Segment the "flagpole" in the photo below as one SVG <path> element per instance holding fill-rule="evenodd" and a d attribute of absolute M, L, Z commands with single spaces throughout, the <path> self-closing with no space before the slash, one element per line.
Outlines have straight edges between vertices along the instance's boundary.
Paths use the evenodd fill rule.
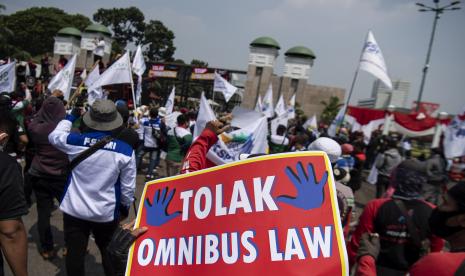
<path fill-rule="evenodd" d="M 134 89 L 134 84 L 132 76 L 132 69 L 131 71 L 131 79 L 130 77 L 131 83 L 131 87 L 133 100 L 134 110 L 136 110 L 137 106 L 136 101 Z"/>
<path fill-rule="evenodd" d="M 130 76 L 131 83 L 131 87 L 133 100 L 134 110 L 136 110 L 137 106 L 136 101 L 134 89 L 134 85 L 132 73 L 132 69 L 130 69 L 131 73 L 131 78 Z"/>
<path fill-rule="evenodd" d="M 136 101 L 136 97 L 134 93 L 134 81 L 132 77 L 132 68 L 131 59 L 128 54 L 128 58 L 129 74 L 129 78 L 131 81 L 131 85 L 132 99 L 134 107 L 134 111 L 136 111 L 137 105 Z M 141 83 L 141 88 L 142 86 L 142 81 Z M 142 92 L 141 93 L 142 95 Z"/>
<path fill-rule="evenodd" d="M 71 106 L 71 104 L 78 95 L 80 95 L 82 90 L 81 89 L 87 79 L 89 75 L 90 74 L 87 74 L 85 79 L 83 79 L 79 86 L 77 88 L 75 93 L 73 94 L 68 102 L 67 106 Z M 92 68 L 90 72 L 92 72 L 95 68 L 99 62 L 100 61 L 96 61 Z M 85 68 L 84 70 L 86 70 Z"/>
<path fill-rule="evenodd" d="M 358 75 L 359 69 L 358 71 L 358 67 L 357 70 L 355 72 L 354 76 L 349 93 L 347 100 L 344 107 L 345 108 L 343 118 L 343 122 L 344 120 L 346 111 L 347 111 L 348 106 L 350 102 L 350 101 L 353 91 Z"/>

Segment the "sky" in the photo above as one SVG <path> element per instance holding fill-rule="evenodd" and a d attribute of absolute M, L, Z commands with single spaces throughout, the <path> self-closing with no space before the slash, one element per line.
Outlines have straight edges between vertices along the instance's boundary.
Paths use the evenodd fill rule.
<path fill-rule="evenodd" d="M 411 82 L 409 102 L 417 99 L 434 17 L 433 13 L 420 13 L 414 1 L 404 0 L 237 0 L 233 1 L 219 0 L 182 1 L 178 0 L 135 0 L 131 1 L 113 0 L 82 0 L 78 1 L 60 0 L 3 0 L 7 14 L 34 6 L 53 6 L 64 10 L 69 13 L 79 13 L 91 17 L 98 8 L 107 8 L 137 6 L 145 15 L 146 20 L 156 19 L 161 21 L 175 33 L 176 57 L 189 62 L 194 58 L 206 61 L 213 67 L 246 70 L 250 42 L 259 36 L 271 36 L 279 42 L 281 48 L 275 69 L 276 74 L 281 74 L 284 67 L 284 52 L 295 45 L 303 45 L 313 50 L 317 57 L 308 83 L 345 88 L 348 92 L 356 68 L 367 32 L 371 29 L 383 53 L 392 80 L 400 79 Z M 462 10 L 448 12 L 440 17 L 437 29 L 429 69 L 422 100 L 441 104 L 441 110 L 453 114 L 460 112 L 465 105 L 465 4 L 461 3 Z M 351 101 L 354 105 L 358 99 L 369 97 L 374 79 L 372 75 L 362 71 L 359 75 Z M 433 0 L 417 0 L 425 4 L 433 4 Z M 441 0 L 440 4 L 447 4 L 451 2 Z"/>

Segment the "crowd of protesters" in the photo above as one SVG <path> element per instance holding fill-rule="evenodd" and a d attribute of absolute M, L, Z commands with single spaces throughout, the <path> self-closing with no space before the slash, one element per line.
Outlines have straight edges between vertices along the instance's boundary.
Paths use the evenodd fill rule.
<path fill-rule="evenodd" d="M 38 217 L 37 221 L 41 256 L 46 260 L 52 260 L 56 255 L 50 221 L 56 200 L 63 215 L 66 271 L 68 275 L 85 275 L 85 258 L 90 234 L 101 252 L 103 269 L 106 275 L 124 275 L 127 249 L 137 236 L 142 234 L 146 229 L 131 230 L 132 224 L 119 225 L 128 217 L 129 209 L 134 199 L 137 172 L 143 173 L 147 180 L 200 170 L 212 165 L 206 157 L 208 151 L 218 140 L 218 135 L 227 130 L 228 119 L 208 122 L 200 136 L 193 140 L 196 111 L 176 107 L 180 113 L 173 128 L 166 123 L 166 109 L 159 105 L 142 105 L 135 110 L 124 100 L 97 100 L 90 106 L 66 103 L 60 90 L 46 91 L 40 80 L 28 85 L 25 80 L 19 82 L 17 90 L 11 93 L 0 93 L 0 248 L 15 275 L 27 275 L 27 237 L 21 217 L 26 215 L 35 198 Z M 432 149 L 429 156 L 414 156 L 409 140 L 394 133 L 385 136 L 377 129 L 367 142 L 362 132 L 350 132 L 350 126 L 341 126 L 335 137 L 327 137 L 328 126 L 322 125 L 316 129 L 304 128 L 305 119 L 297 117 L 286 126 L 280 125 L 268 136 L 269 154 L 297 151 L 326 151 L 333 167 L 340 216 L 344 231 L 351 268 L 358 275 L 404 275 L 409 272 L 413 275 L 465 275 L 465 175 L 461 160 L 446 160 L 440 148 Z M 363 185 L 367 185 L 367 177 L 375 170 L 375 198 L 363 206 L 357 206 L 355 194 Z M 47 65 L 49 59 L 45 55 L 41 63 Z M 50 72 L 44 70 L 44 79 L 49 78 Z M 65 66 L 66 60 L 61 60 L 59 66 Z"/>

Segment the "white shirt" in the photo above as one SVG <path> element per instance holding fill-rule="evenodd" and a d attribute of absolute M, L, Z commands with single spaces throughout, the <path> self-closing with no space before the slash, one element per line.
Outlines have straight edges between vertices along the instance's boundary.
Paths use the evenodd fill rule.
<path fill-rule="evenodd" d="M 156 139 L 154 138 L 153 133 L 156 130 L 160 130 L 160 120 L 158 117 L 154 119 L 152 118 L 142 118 L 140 124 L 142 128 L 143 126 L 144 134 L 143 138 L 144 140 L 144 146 L 148 148 L 158 148 L 158 144 Z"/>

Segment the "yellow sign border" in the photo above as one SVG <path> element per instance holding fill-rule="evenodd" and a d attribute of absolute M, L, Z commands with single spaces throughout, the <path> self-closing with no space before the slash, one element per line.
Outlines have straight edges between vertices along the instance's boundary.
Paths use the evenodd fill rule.
<path fill-rule="evenodd" d="M 315 156 L 323 156 L 325 161 L 325 166 L 329 176 L 328 179 L 328 184 L 333 187 L 329 189 L 330 193 L 331 205 L 333 213 L 334 223 L 336 226 L 336 236 L 342 267 L 342 276 L 348 276 L 348 260 L 342 228 L 338 206 L 335 192 L 336 190 L 332 169 L 329 159 L 326 153 L 321 151 L 303 151 L 301 152 L 281 153 L 279 154 L 265 155 L 253 158 L 230 163 L 217 166 L 193 172 L 154 180 L 146 183 L 139 204 L 137 216 L 134 228 L 139 227 L 141 218 L 142 209 L 146 195 L 147 188 L 152 185 L 171 180 L 176 180 L 192 176 L 198 175 L 244 164 L 252 163 L 274 159 L 280 159 L 292 157 Z M 131 270 L 134 251 L 134 243 L 130 249 L 128 256 L 126 271 L 125 275 L 128 275 Z"/>

